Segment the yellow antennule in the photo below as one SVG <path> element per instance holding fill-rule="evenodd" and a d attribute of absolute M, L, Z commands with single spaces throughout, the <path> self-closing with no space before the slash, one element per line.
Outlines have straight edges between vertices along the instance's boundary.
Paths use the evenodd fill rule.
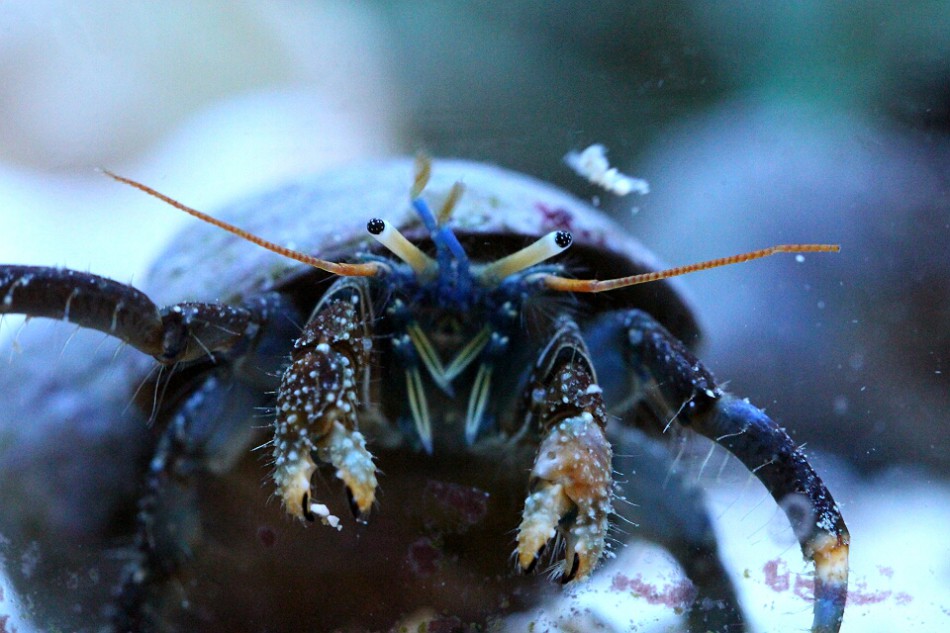
<path fill-rule="evenodd" d="M 777 245 L 758 250 L 659 271 L 606 280 L 597 280 L 593 279 L 581 280 L 549 275 L 543 277 L 543 281 L 548 288 L 558 291 L 585 293 L 597 293 L 660 280 L 693 272 L 749 261 L 780 253 L 840 252 L 840 244 L 790 244 L 788 245 Z"/>
<path fill-rule="evenodd" d="M 416 155 L 414 163 L 414 180 L 410 192 L 410 199 L 413 200 L 419 197 L 427 185 L 431 176 L 432 169 L 431 158 L 422 152 Z"/>
<path fill-rule="evenodd" d="M 518 251 L 489 264 L 481 272 L 479 276 L 488 283 L 497 283 L 511 275 L 526 269 L 561 253 L 571 245 L 573 240 L 572 235 L 566 231 L 554 231 L 543 236 L 528 246 Z"/>
<path fill-rule="evenodd" d="M 438 267 L 437 263 L 406 238 L 397 228 L 381 219 L 373 218 L 367 224 L 367 229 L 371 236 L 391 252 L 411 267 L 417 276 L 434 274 Z"/>
<path fill-rule="evenodd" d="M 141 183 L 118 175 L 108 170 L 102 170 L 105 174 L 117 181 L 129 185 L 165 202 L 175 208 L 248 241 L 285 257 L 333 274 L 343 276 L 375 276 L 381 273 L 385 267 L 379 263 L 373 262 L 361 264 L 353 264 L 332 262 L 318 258 L 283 247 L 252 234 L 240 228 L 189 207 Z"/>
<path fill-rule="evenodd" d="M 437 224 L 440 226 L 445 225 L 451 217 L 453 211 L 458 201 L 464 192 L 464 185 L 460 182 L 453 183 L 453 185 L 446 199 L 440 209 L 437 215 Z"/>

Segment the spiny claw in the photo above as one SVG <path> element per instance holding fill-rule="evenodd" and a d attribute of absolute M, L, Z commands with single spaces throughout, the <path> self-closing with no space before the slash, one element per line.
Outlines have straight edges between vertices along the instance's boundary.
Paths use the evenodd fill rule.
<path fill-rule="evenodd" d="M 535 567 L 549 541 L 553 540 L 557 533 L 557 528 L 562 516 L 567 515 L 571 509 L 571 501 L 563 492 L 563 485 L 543 481 L 537 483 L 537 489 L 527 497 L 522 521 L 519 527 L 517 556 L 519 565 L 523 571 L 527 572 Z"/>
<path fill-rule="evenodd" d="M 369 517 L 369 510 L 363 511 L 360 507 L 353 495 L 353 492 L 348 488 L 346 488 L 346 493 L 348 505 L 352 516 L 358 523 L 367 524 Z"/>
<path fill-rule="evenodd" d="M 300 453 L 292 452 L 291 456 L 297 453 L 298 458 L 295 462 L 286 460 L 278 466 L 273 476 L 278 488 L 278 494 L 281 498 L 285 509 L 291 515 L 309 522 L 315 522 L 318 516 L 322 524 L 341 530 L 338 517 L 332 515 L 326 505 L 311 502 L 310 489 L 310 479 L 315 468 L 315 464 L 310 455 L 310 451 L 306 450 Z"/>
<path fill-rule="evenodd" d="M 519 566 L 520 571 L 525 574 L 532 574 L 536 568 L 538 563 L 543 556 L 546 549 L 546 544 L 542 544 L 542 545 L 535 554 L 531 561 L 529 562 L 527 566 Z"/>
<path fill-rule="evenodd" d="M 278 455 L 275 450 L 275 463 L 276 467 L 272 476 L 277 487 L 277 494 L 281 498 L 283 506 L 286 512 L 295 517 L 312 521 L 309 508 L 310 490 L 310 478 L 317 467 L 308 450 L 294 450 L 285 455 Z"/>
<path fill-rule="evenodd" d="M 311 502 L 311 477 L 317 466 L 311 454 L 315 451 L 319 459 L 336 467 L 336 476 L 344 482 L 352 510 L 357 519 L 364 520 L 374 502 L 377 483 L 372 456 L 366 448 L 363 436 L 357 431 L 349 429 L 339 422 L 333 422 L 328 433 L 317 442 L 313 442 L 305 435 L 290 447 L 280 443 L 274 448 L 275 466 L 273 478 L 277 486 L 277 494 L 282 500 L 285 510 L 293 516 L 313 522 L 318 517 L 325 524 L 340 530 L 339 519 L 331 514 L 325 505 Z"/>
<path fill-rule="evenodd" d="M 526 499 L 523 517 L 518 533 L 517 559 L 522 571 L 534 567 L 542 549 L 560 533 L 566 545 L 561 577 L 563 583 L 585 579 L 595 567 L 604 551 L 609 515 L 612 511 L 611 500 L 612 481 L 611 472 L 611 448 L 601 428 L 589 413 L 585 413 L 563 420 L 551 429 L 540 445 L 532 474 L 532 491 Z"/>
<path fill-rule="evenodd" d="M 580 557 L 576 552 L 573 557 L 571 567 L 569 572 L 562 574 L 560 581 L 563 584 L 567 584 L 575 579 L 580 565 Z M 567 558 L 565 558 L 565 565 L 567 561 Z"/>
<path fill-rule="evenodd" d="M 372 310 L 366 295 L 368 288 L 365 282 L 345 277 L 333 285 L 323 297 L 292 348 L 290 365 L 284 371 L 278 390 L 273 442 L 274 469 L 273 478 L 285 508 L 292 516 L 311 521 L 318 517 L 326 525 L 340 530 L 340 520 L 324 505 L 312 501 L 310 479 L 316 467 L 315 460 L 334 465 L 337 476 L 345 485 L 354 513 L 363 518 L 374 502 L 377 483 L 372 456 L 366 448 L 365 439 L 357 429 L 361 411 L 365 410 L 370 361 Z"/>
<path fill-rule="evenodd" d="M 337 468 L 336 476 L 344 482 L 351 500 L 351 505 L 356 511 L 358 519 L 368 514 L 374 502 L 377 482 L 372 454 L 366 449 L 365 439 L 360 432 L 347 428 L 339 422 L 334 422 L 328 435 L 317 443 L 318 455 L 322 460 L 330 463 Z"/>

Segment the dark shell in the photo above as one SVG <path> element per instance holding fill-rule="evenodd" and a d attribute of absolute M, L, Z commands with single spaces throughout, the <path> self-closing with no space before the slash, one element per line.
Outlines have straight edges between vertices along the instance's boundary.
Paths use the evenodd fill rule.
<path fill-rule="evenodd" d="M 542 234 L 559 229 L 571 230 L 575 240 L 571 249 L 557 261 L 567 264 L 572 276 L 604 278 L 623 276 L 663 268 L 658 259 L 621 226 L 590 205 L 544 182 L 494 166 L 462 160 L 435 160 L 431 180 L 423 196 L 436 210 L 455 181 L 464 182 L 465 190 L 453 213 L 453 225 L 473 261 L 489 261 L 518 249 Z M 378 216 L 397 225 L 412 240 L 424 243 L 426 235 L 408 201 L 413 175 L 413 160 L 404 158 L 356 165 L 329 171 L 232 205 L 216 215 L 266 239 L 300 251 L 333 260 L 351 260 L 359 251 L 376 248 L 366 231 L 367 220 Z M 195 223 L 179 236 L 154 266 L 146 289 L 159 305 L 185 300 L 217 300 L 233 304 L 258 292 L 299 282 L 301 276 L 320 278 L 326 275 L 248 243 L 210 225 Z M 595 310 L 635 305 L 648 310 L 680 339 L 694 345 L 700 332 L 693 313 L 675 279 L 582 298 Z"/>

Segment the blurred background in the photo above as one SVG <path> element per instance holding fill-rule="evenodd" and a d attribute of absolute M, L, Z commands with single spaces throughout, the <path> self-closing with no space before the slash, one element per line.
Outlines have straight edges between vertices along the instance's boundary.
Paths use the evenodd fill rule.
<path fill-rule="evenodd" d="M 786 242 L 838 242 L 841 254 L 767 260 L 692 276 L 685 280 L 706 332 L 702 356 L 730 389 L 763 407 L 807 448 L 842 505 L 854 538 L 852 600 L 842 631 L 945 630 L 950 620 L 950 549 L 941 533 L 950 509 L 950 143 L 950 4 L 922 2 L 781 3 L 605 2 L 263 2 L 3 2 L 0 12 L 0 261 L 63 265 L 135 282 L 187 219 L 101 176 L 102 166 L 137 179 L 205 211 L 304 173 L 357 160 L 418 151 L 495 162 L 557 183 L 613 213 L 663 259 L 675 265 Z M 750 607 L 763 631 L 785 615 L 801 630 L 810 620 L 807 603 L 766 579 L 761 566 L 775 544 L 768 542 L 745 563 Z M 564 153 L 603 142 L 614 165 L 651 183 L 651 194 L 618 198 L 590 186 L 562 164 Z M 737 492 L 710 489 L 730 555 L 743 556 L 750 537 L 773 519 L 736 509 Z M 17 321 L 5 318 L 0 336 L 11 337 Z M 762 503 L 762 493 L 744 495 L 752 509 Z"/>

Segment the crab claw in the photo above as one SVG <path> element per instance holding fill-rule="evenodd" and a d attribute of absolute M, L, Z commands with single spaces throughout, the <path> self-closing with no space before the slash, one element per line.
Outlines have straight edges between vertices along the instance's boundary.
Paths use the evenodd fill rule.
<path fill-rule="evenodd" d="M 371 453 L 367 450 L 365 438 L 360 432 L 348 429 L 338 422 L 335 422 L 330 432 L 318 445 L 318 454 L 322 460 L 331 463 L 336 469 L 336 476 L 345 483 L 352 510 L 358 519 L 368 515 L 374 501 L 377 484 L 376 470 Z"/>
<path fill-rule="evenodd" d="M 287 456 L 275 455 L 277 466 L 273 474 L 273 478 L 277 486 L 277 494 L 281 498 L 285 511 L 295 517 L 313 520 L 309 510 L 310 490 L 310 480 L 316 466 L 308 450 L 300 454 L 291 453 Z"/>
<path fill-rule="evenodd" d="M 325 329 L 315 319 L 307 327 L 317 329 L 316 333 L 306 331 L 296 344 L 294 360 L 284 373 L 277 397 L 277 413 L 274 425 L 273 453 L 275 469 L 273 478 L 285 508 L 291 515 L 312 521 L 319 515 L 324 524 L 339 528 L 338 518 L 331 515 L 324 505 L 311 502 L 310 479 L 316 467 L 314 459 L 331 464 L 336 470 L 336 475 L 345 485 L 355 513 L 360 520 L 368 513 L 374 502 L 377 482 L 373 457 L 367 449 L 364 436 L 357 430 L 359 399 L 356 387 L 359 382 L 357 366 L 350 349 L 338 341 L 314 343 L 317 335 Z M 330 312 L 325 321 L 334 315 Z"/>
<path fill-rule="evenodd" d="M 314 450 L 320 459 L 333 465 L 336 469 L 336 476 L 345 484 L 354 514 L 360 520 L 369 513 L 374 501 L 377 482 L 372 456 L 365 446 L 365 440 L 360 432 L 348 429 L 338 422 L 333 422 L 329 433 L 314 444 L 306 441 L 288 451 L 274 450 L 276 467 L 273 475 L 278 495 L 282 500 L 285 509 L 290 515 L 313 522 L 319 516 L 323 524 L 340 529 L 339 519 L 331 514 L 325 505 L 312 502 L 310 478 L 317 467 L 310 453 Z"/>
<path fill-rule="evenodd" d="M 551 428 L 540 445 L 531 476 L 531 491 L 526 500 L 522 521 L 518 529 L 516 558 L 522 571 L 532 570 L 546 545 L 558 536 L 562 536 L 565 547 L 560 579 L 564 583 L 586 578 L 596 566 L 604 551 L 609 516 L 612 511 L 611 447 L 602 430 L 590 413 L 584 412 L 576 416 L 565 419 Z"/>

